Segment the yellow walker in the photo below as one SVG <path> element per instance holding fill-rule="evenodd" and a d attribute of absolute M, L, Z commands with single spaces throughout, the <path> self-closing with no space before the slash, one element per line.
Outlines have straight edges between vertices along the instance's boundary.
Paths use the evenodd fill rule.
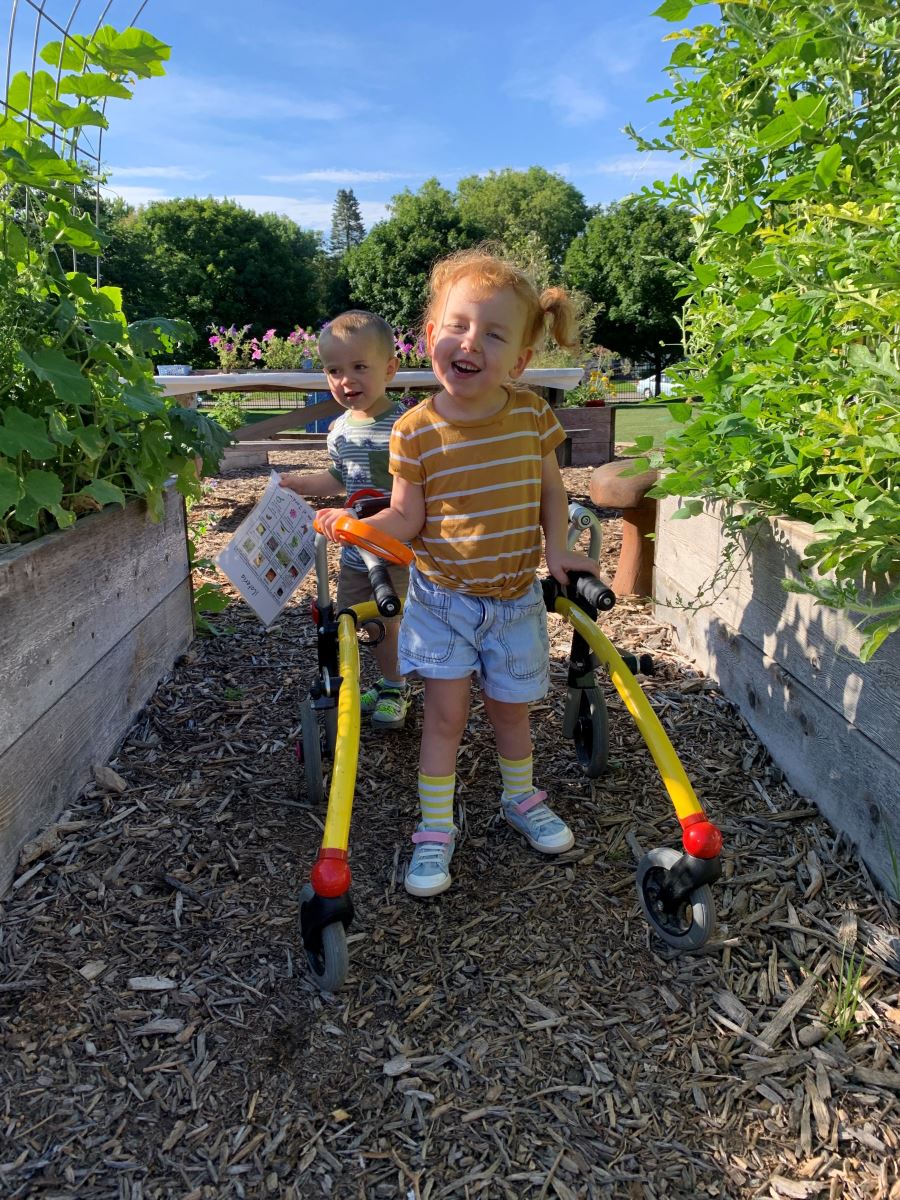
<path fill-rule="evenodd" d="M 334 992 L 343 985 L 348 969 L 346 931 L 353 917 L 348 846 L 360 740 L 360 681 L 357 627 L 400 614 L 401 602 L 394 593 L 385 563 L 408 565 L 413 556 L 407 547 L 348 514 L 336 523 L 339 539 L 357 546 L 369 571 L 375 599 L 336 614 L 328 590 L 327 540 L 319 532 L 315 547 L 317 595 L 313 610 L 317 631 L 318 670 L 301 707 L 301 761 L 309 802 L 319 805 L 324 799 L 323 758 L 333 759 L 322 844 L 308 882 L 300 892 L 300 933 L 314 983 L 323 991 Z M 682 851 L 667 847 L 652 848 L 639 862 L 636 872 L 637 897 L 650 926 L 666 944 L 680 950 L 696 949 L 706 943 L 714 927 L 714 904 L 710 885 L 721 875 L 722 834 L 706 817 L 668 737 L 633 674 L 639 664 L 633 656 L 621 656 L 595 623 L 599 613 L 614 607 L 615 595 L 606 583 L 587 573 L 570 572 L 570 585 L 564 586 L 551 578 L 542 581 L 546 609 L 563 617 L 573 628 L 562 733 L 573 741 L 581 770 L 594 779 L 607 769 L 608 721 L 604 696 L 596 681 L 596 670 L 603 665 L 651 752 L 682 828 Z M 601 526 L 594 512 L 573 503 L 569 508 L 568 546 L 573 547 L 586 529 L 590 533 L 589 556 L 599 561 Z M 353 496 L 347 505 L 360 516 L 370 515 L 387 502 Z M 653 665 L 642 655 L 640 667 L 647 672 Z"/>

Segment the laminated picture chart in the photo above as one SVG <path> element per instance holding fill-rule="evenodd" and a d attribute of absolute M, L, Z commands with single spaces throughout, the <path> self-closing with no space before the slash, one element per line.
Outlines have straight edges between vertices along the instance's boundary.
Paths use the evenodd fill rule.
<path fill-rule="evenodd" d="M 260 501 L 238 528 L 229 544 L 217 555 L 216 564 L 267 626 L 276 618 L 297 586 L 308 572 L 314 560 L 314 510 L 293 492 L 280 486 L 277 473 L 273 472 Z"/>

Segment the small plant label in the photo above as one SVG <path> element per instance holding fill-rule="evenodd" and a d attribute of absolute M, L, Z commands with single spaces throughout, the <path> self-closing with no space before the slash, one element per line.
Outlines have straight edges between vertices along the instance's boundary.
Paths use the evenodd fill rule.
<path fill-rule="evenodd" d="M 259 502 L 238 528 L 228 545 L 217 555 L 216 564 L 266 626 L 274 621 L 298 585 L 307 574 L 314 560 L 314 510 L 293 492 L 280 486 L 277 473 L 273 472 Z"/>

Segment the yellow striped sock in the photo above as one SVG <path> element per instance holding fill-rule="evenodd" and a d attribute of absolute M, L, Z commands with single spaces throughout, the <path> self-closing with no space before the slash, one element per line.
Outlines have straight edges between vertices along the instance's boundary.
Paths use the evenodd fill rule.
<path fill-rule="evenodd" d="M 498 754 L 498 761 L 503 783 L 503 799 L 508 800 L 523 794 L 530 794 L 534 791 L 533 782 L 533 756 L 518 760 L 508 760 Z"/>
<path fill-rule="evenodd" d="M 453 828 L 453 806 L 455 787 L 455 773 L 442 777 L 428 776 L 420 772 L 418 776 L 418 789 L 422 818 L 429 826 L 448 831 Z"/>

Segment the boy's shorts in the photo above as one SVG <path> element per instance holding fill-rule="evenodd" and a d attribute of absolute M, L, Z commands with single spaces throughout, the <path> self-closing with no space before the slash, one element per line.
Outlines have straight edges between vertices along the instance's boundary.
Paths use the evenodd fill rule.
<path fill-rule="evenodd" d="M 336 602 L 337 611 L 368 601 L 373 599 L 372 586 L 366 571 L 352 568 L 340 563 Z M 409 571 L 407 567 L 388 564 L 388 569 L 396 594 L 403 599 L 406 595 L 409 581 Z"/>
<path fill-rule="evenodd" d="M 487 697 L 504 703 L 527 703 L 543 698 L 549 688 L 549 645 L 545 607 L 541 587 L 537 579 L 523 596 L 509 601 L 454 592 L 434 584 L 414 567 L 410 568 L 408 603 L 404 610 L 399 639 L 399 671 L 426 679 L 460 679 L 475 673 Z"/>

